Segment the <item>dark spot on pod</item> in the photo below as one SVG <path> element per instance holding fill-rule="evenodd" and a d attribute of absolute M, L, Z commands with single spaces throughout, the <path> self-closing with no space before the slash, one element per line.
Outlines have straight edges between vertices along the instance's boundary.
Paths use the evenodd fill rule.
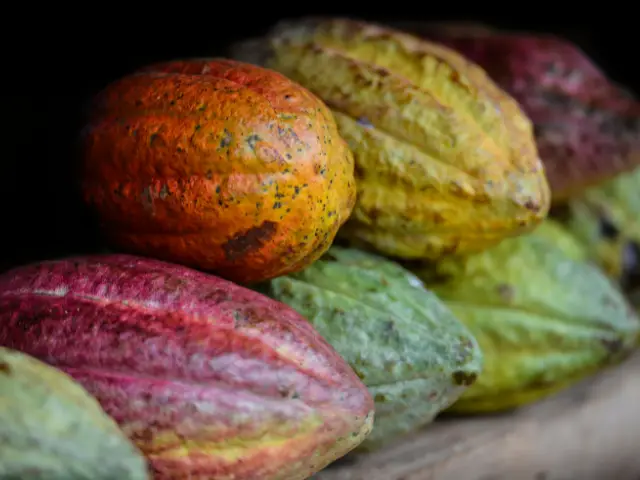
<path fill-rule="evenodd" d="M 220 142 L 220 148 L 225 148 L 229 146 L 231 142 L 232 138 L 232 136 L 230 132 L 226 129 L 224 129 L 223 137 L 222 138 Z"/>
<path fill-rule="evenodd" d="M 387 399 L 387 397 L 383 394 L 382 394 L 379 393 L 374 396 L 374 401 L 377 403 L 385 402 Z"/>
<path fill-rule="evenodd" d="M 540 209 L 540 205 L 531 200 L 528 200 L 524 205 L 525 208 L 533 212 L 538 212 Z"/>
<path fill-rule="evenodd" d="M 607 351 L 610 356 L 615 356 L 623 351 L 624 344 L 622 340 L 618 338 L 614 339 L 603 339 L 601 343 Z"/>
<path fill-rule="evenodd" d="M 373 128 L 373 124 L 366 118 L 364 117 L 360 117 L 357 119 L 357 123 L 362 126 L 366 128 Z"/>
<path fill-rule="evenodd" d="M 453 255 L 458 249 L 460 240 L 456 240 L 456 241 L 450 244 L 443 247 L 442 247 L 441 251 L 442 255 Z"/>
<path fill-rule="evenodd" d="M 202 298 L 202 300 L 205 300 L 210 303 L 216 305 L 227 301 L 231 298 L 228 292 L 221 290 L 213 290 L 206 293 Z"/>
<path fill-rule="evenodd" d="M 261 225 L 252 228 L 244 232 L 239 233 L 226 242 L 222 247 L 228 260 L 232 261 L 238 259 L 254 250 L 258 250 L 267 242 L 272 238 L 276 231 L 277 227 L 276 222 L 264 221 Z"/>
<path fill-rule="evenodd" d="M 615 239 L 619 236 L 620 232 L 618 228 L 606 217 L 599 217 L 599 230 L 600 234 L 603 238 L 610 239 Z"/>
<path fill-rule="evenodd" d="M 258 325 L 262 322 L 263 318 L 262 314 L 258 312 L 251 308 L 242 308 L 242 306 L 240 311 L 233 311 L 234 326 L 237 328 L 250 327 Z"/>
<path fill-rule="evenodd" d="M 462 371 L 457 371 L 452 374 L 452 379 L 455 385 L 466 386 L 470 386 L 476 381 L 477 377 L 477 373 L 469 373 Z"/>
<path fill-rule="evenodd" d="M 256 134 L 252 134 L 246 139 L 247 143 L 252 150 L 255 150 L 256 146 L 257 143 L 261 140 L 260 136 Z"/>
<path fill-rule="evenodd" d="M 624 247 L 622 254 L 622 275 L 621 282 L 622 286 L 625 291 L 636 288 L 640 285 L 640 246 L 635 242 L 628 242 Z"/>
<path fill-rule="evenodd" d="M 501 299 L 505 301 L 506 302 L 511 302 L 514 298 L 515 294 L 515 290 L 512 285 L 504 284 L 499 284 L 497 287 L 497 291 Z"/>
<path fill-rule="evenodd" d="M 7 375 L 11 375 L 12 374 L 12 370 L 8 363 L 2 362 L 0 362 L 0 373 Z"/>
<path fill-rule="evenodd" d="M 374 208 L 373 208 L 367 212 L 368 216 L 371 220 L 375 222 L 379 217 L 381 214 L 382 213 L 380 209 Z"/>
<path fill-rule="evenodd" d="M 154 133 L 150 135 L 149 140 L 149 145 L 152 146 L 160 146 L 164 145 L 164 143 L 158 133 Z"/>
<path fill-rule="evenodd" d="M 390 71 L 387 69 L 382 67 L 378 67 L 374 69 L 374 72 L 378 74 L 379 76 L 383 78 L 386 77 L 390 75 Z"/>

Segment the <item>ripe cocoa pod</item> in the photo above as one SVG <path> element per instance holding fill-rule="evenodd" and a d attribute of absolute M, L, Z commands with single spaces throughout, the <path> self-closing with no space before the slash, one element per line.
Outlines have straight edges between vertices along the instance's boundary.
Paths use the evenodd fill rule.
<path fill-rule="evenodd" d="M 551 188 L 553 204 L 562 203 L 589 188 L 640 165 L 640 103 L 627 92 L 611 81 L 601 69 L 574 44 L 557 36 L 519 32 L 503 32 L 496 29 L 459 25 L 452 26 L 415 23 L 403 23 L 403 28 L 456 50 L 485 69 L 494 80 L 517 100 L 534 124 L 537 144 Z"/>
<path fill-rule="evenodd" d="M 362 450 L 372 450 L 394 440 L 397 436 L 417 429 L 431 422 L 438 413 L 453 403 L 481 372 L 482 355 L 474 338 L 437 297 L 424 288 L 421 281 L 407 270 L 390 260 L 357 250 L 333 246 L 321 259 L 300 272 L 272 280 L 260 289 L 270 296 L 289 305 L 307 318 L 320 333 L 354 369 L 374 397 L 376 416 L 372 433 L 358 448 Z"/>
<path fill-rule="evenodd" d="M 229 60 L 197 59 L 153 65 L 108 85 L 93 102 L 81 140 L 82 189 L 88 205 L 96 213 L 111 244 L 127 251 L 210 271 L 238 283 L 251 283 L 295 271 L 313 262 L 330 246 L 338 229 L 351 213 L 355 199 L 353 155 L 339 134 L 331 112 L 317 97 L 277 72 Z"/>
<path fill-rule="evenodd" d="M 285 305 L 221 279 L 177 265 L 123 255 L 98 255 L 45 262 L 15 269 L 0 276 L 0 345 L 19 349 L 66 372 L 87 389 L 148 458 L 155 480 L 183 478 L 233 478 L 238 480 L 305 479 L 360 443 L 371 429 L 373 402 L 367 389 L 341 357 L 326 343 L 304 318 Z"/>
<path fill-rule="evenodd" d="M 571 200 L 567 205 L 554 209 L 554 214 L 575 237 L 584 244 L 590 259 L 599 265 L 607 274 L 620 283 L 625 290 L 637 288 L 640 284 L 640 167 L 632 172 L 620 175 L 598 186 L 586 190 L 582 195 Z"/>
<path fill-rule="evenodd" d="M 596 267 L 569 257 L 553 242 L 535 232 L 528 235 L 506 240 L 496 247 L 465 259 L 446 259 L 430 267 L 416 268 L 415 272 L 449 307 L 477 338 L 485 359 L 483 371 L 477 382 L 466 391 L 450 410 L 465 413 L 505 410 L 529 403 L 566 387 L 598 369 L 623 359 L 634 347 L 640 331 L 640 321 L 614 284 Z"/>
<path fill-rule="evenodd" d="M 454 253 L 464 254 L 485 249 L 504 238 L 528 231 L 546 217 L 550 196 L 543 168 L 537 152 L 530 123 L 515 101 L 494 84 L 482 70 L 450 49 L 383 27 L 342 19 L 306 19 L 279 24 L 264 38 L 243 43 L 231 49 L 231 56 L 280 71 L 318 95 L 333 111 L 341 134 L 354 152 L 358 194 L 353 214 L 339 233 L 353 245 L 372 247 L 386 255 L 410 259 L 435 258 Z"/>
<path fill-rule="evenodd" d="M 117 425 L 101 408 L 97 401 L 67 375 L 29 356 L 17 351 L 0 347 L 0 479 L 56 480 L 144 480 L 149 478 L 145 459 L 120 430 Z"/>

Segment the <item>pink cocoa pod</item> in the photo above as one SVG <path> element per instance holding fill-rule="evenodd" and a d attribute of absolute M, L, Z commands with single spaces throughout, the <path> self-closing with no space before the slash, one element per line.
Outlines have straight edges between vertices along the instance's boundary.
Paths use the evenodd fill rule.
<path fill-rule="evenodd" d="M 285 305 L 230 282 L 177 265 L 125 255 L 98 255 L 43 262 L 14 269 L 0 276 L 0 345 L 25 352 L 69 374 L 94 396 L 146 456 L 156 479 L 219 478 L 243 480 L 307 478 L 359 444 L 370 431 L 373 419 L 373 399 L 354 372 L 304 318 Z"/>
<path fill-rule="evenodd" d="M 555 204 L 564 202 L 569 198 L 618 174 L 631 170 L 640 164 L 640 103 L 627 92 L 612 82 L 578 47 L 567 40 L 550 35 L 500 31 L 484 25 L 464 24 L 433 24 L 414 22 L 404 22 L 399 27 L 454 49 L 482 67 L 495 81 L 518 101 L 534 124 L 539 153 L 544 163 Z"/>

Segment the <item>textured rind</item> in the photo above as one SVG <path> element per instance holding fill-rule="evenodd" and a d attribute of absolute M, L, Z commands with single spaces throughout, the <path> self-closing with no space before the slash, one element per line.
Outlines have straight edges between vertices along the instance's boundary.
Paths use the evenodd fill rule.
<path fill-rule="evenodd" d="M 494 248 L 463 260 L 446 259 L 432 267 L 413 270 L 471 331 L 478 341 L 484 356 L 483 372 L 476 383 L 467 390 L 450 410 L 462 413 L 505 410 L 525 404 L 566 387 L 588 374 L 623 358 L 633 349 L 640 330 L 640 321 L 612 282 L 594 266 L 572 259 L 546 237 L 534 233 L 506 241 Z"/>
<path fill-rule="evenodd" d="M 405 23 L 402 28 L 453 48 L 485 69 L 494 80 L 517 100 L 534 124 L 538 148 L 551 187 L 553 204 L 562 203 L 589 188 L 640 165 L 640 102 L 609 79 L 578 47 L 567 40 L 550 35 L 514 32 L 504 32 L 484 26 Z"/>
<path fill-rule="evenodd" d="M 371 429 L 373 406 L 372 397 L 353 371 L 301 316 L 287 306 L 232 283 L 181 266 L 124 255 L 106 255 L 45 262 L 15 269 L 0 277 L 0 344 L 28 353 L 68 373 L 95 397 L 147 457 L 156 479 L 213 478 L 241 480 L 304 479 L 358 445 Z"/>
<path fill-rule="evenodd" d="M 117 425 L 100 407 L 97 401 L 67 375 L 29 356 L 17 351 L 0 347 L 0 479 L 60 480 L 144 480 L 149 478 L 144 458 L 119 429 Z"/>
<path fill-rule="evenodd" d="M 88 124 L 81 134 L 82 186 L 86 201 L 98 215 L 112 244 L 129 251 L 209 271 L 239 283 L 257 282 L 303 268 L 324 253 L 353 209 L 355 194 L 353 155 L 340 135 L 331 113 L 317 97 L 277 72 L 225 59 L 195 59 L 152 65 L 108 85 L 96 98 L 89 112 Z"/>
<path fill-rule="evenodd" d="M 450 49 L 382 27 L 344 19 L 305 19 L 279 24 L 264 38 L 243 43 L 232 48 L 230 56 L 281 71 L 319 96 L 333 111 L 342 137 L 346 139 L 355 156 L 358 197 L 352 216 L 339 233 L 357 245 L 367 245 L 387 255 L 405 258 L 436 258 L 448 254 L 480 251 L 507 237 L 529 231 L 547 215 L 550 199 L 549 189 L 533 138 L 532 126 L 515 101 L 496 86 L 481 69 Z"/>
<path fill-rule="evenodd" d="M 596 263 L 609 275 L 621 284 L 625 289 L 640 286 L 640 167 L 631 172 L 620 175 L 598 186 L 587 190 L 580 196 L 573 199 L 566 205 L 556 210 L 554 214 L 575 237 L 584 244 L 590 259 Z"/>
<path fill-rule="evenodd" d="M 437 297 L 423 287 L 422 282 L 407 270 L 392 261 L 361 251 L 334 246 L 319 260 L 301 272 L 272 280 L 262 288 L 270 296 L 289 305 L 307 318 L 320 333 L 354 369 L 374 397 L 376 416 L 373 432 L 357 449 L 372 450 L 394 440 L 397 436 L 417 429 L 431 422 L 438 413 L 453 403 L 481 372 L 482 355 L 474 338 Z"/>

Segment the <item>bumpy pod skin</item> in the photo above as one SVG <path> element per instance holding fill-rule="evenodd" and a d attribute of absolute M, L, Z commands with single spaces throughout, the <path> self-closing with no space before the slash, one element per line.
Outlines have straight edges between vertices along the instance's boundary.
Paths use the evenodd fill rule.
<path fill-rule="evenodd" d="M 598 264 L 606 273 L 620 283 L 626 291 L 640 287 L 640 167 L 632 172 L 618 176 L 586 191 L 579 197 L 572 199 L 567 205 L 554 209 L 553 213 L 576 238 L 584 244 L 591 260 Z"/>
<path fill-rule="evenodd" d="M 23 351 L 66 372 L 87 389 L 148 458 L 155 479 L 196 478 L 232 478 L 236 480 L 305 479 L 360 443 L 372 427 L 373 399 L 353 371 L 301 316 L 285 305 L 227 281 L 176 265 L 124 255 L 106 255 L 45 262 L 16 269 L 0 277 L 0 344 Z"/>
<path fill-rule="evenodd" d="M 319 260 L 301 272 L 272 280 L 262 290 L 274 298 L 289 305 L 307 318 L 320 333 L 354 369 L 374 397 L 376 417 L 373 432 L 358 448 L 362 450 L 372 450 L 394 440 L 397 436 L 417 429 L 431 422 L 438 413 L 453 403 L 481 372 L 482 356 L 475 339 L 436 296 L 424 288 L 420 280 L 404 268 L 386 259 L 354 249 L 346 249 L 334 246 Z"/>
<path fill-rule="evenodd" d="M 464 413 L 505 410 L 529 403 L 566 387 L 598 369 L 622 359 L 633 349 L 640 330 L 640 322 L 615 285 L 596 267 L 573 259 L 546 237 L 534 233 L 507 240 L 492 249 L 463 260 L 445 259 L 433 267 L 414 270 L 471 331 L 477 339 L 484 355 L 484 369 L 478 380 L 449 410 Z"/>
<path fill-rule="evenodd" d="M 339 233 L 357 245 L 367 245 L 386 255 L 404 258 L 437 258 L 445 254 L 479 252 L 506 237 L 527 232 L 546 216 L 550 199 L 549 189 L 533 138 L 531 125 L 514 100 L 498 88 L 481 69 L 450 49 L 383 27 L 342 19 L 309 19 L 277 25 L 266 38 L 247 42 L 232 49 L 231 56 L 281 71 L 314 92 L 332 109 L 342 135 L 355 155 L 358 196 L 352 217 Z"/>
<path fill-rule="evenodd" d="M 640 103 L 611 81 L 577 46 L 566 40 L 554 36 L 493 30 L 487 27 L 468 25 L 435 25 L 414 23 L 403 25 L 409 30 L 455 49 L 485 69 L 492 78 L 518 101 L 533 123 L 539 152 L 551 187 L 553 204 L 562 203 L 588 188 L 640 165 Z"/>
<path fill-rule="evenodd" d="M 98 215 L 112 244 L 129 251 L 209 271 L 241 284 L 259 281 L 297 270 L 313 262 L 330 246 L 339 227 L 345 222 L 355 203 L 354 167 L 352 154 L 339 134 L 331 112 L 317 97 L 277 72 L 229 60 L 205 59 L 156 64 L 110 84 L 95 100 L 89 114 L 89 123 L 82 133 L 82 185 L 86 201 Z"/>
<path fill-rule="evenodd" d="M 144 480 L 149 478 L 145 459 L 120 430 L 115 422 L 101 409 L 99 404 L 84 389 L 65 374 L 29 356 L 17 351 L 0 347 L 0 479 L 56 480 Z"/>

